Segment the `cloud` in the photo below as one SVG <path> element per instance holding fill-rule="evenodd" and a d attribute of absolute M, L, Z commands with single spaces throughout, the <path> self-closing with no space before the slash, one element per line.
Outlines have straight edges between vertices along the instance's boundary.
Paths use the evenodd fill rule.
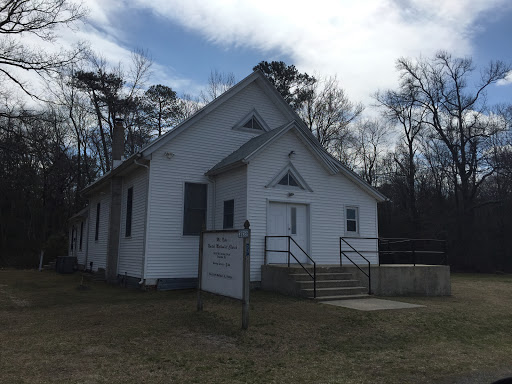
<path fill-rule="evenodd" d="M 85 5 L 90 11 L 87 23 L 76 28 L 74 32 L 61 31 L 59 45 L 48 49 L 67 48 L 81 40 L 89 41 L 92 49 L 100 54 L 113 66 L 129 62 L 132 48 L 125 33 L 129 20 L 122 20 L 124 9 L 132 15 L 140 11 L 149 11 L 163 19 L 199 34 L 212 43 L 224 48 L 247 47 L 263 53 L 278 53 L 278 57 L 285 56 L 302 71 L 313 74 L 336 75 L 352 100 L 370 103 L 370 94 L 379 89 L 395 87 L 397 78 L 394 61 L 400 57 L 432 56 L 440 48 L 462 56 L 473 54 L 472 37 L 482 29 L 485 16 L 511 5 L 507 0 L 369 0 L 326 0 L 314 2 L 302 0 L 211 0 L 85 0 Z M 167 63 L 155 62 L 152 69 L 153 75 L 151 83 L 163 83 L 178 91 L 198 94 L 203 85 L 183 76 Z M 500 85 L 509 84 L 512 80 L 510 74 Z"/>
<path fill-rule="evenodd" d="M 506 0 L 433 0 L 426 2 L 422 0 L 347 0 L 343 1 L 329 0 L 315 2 L 295 0 L 264 0 L 252 1 L 230 0 L 209 1 L 195 0 L 132 0 L 129 4 L 152 10 L 156 14 L 200 34 L 213 43 L 228 47 L 243 46 L 266 52 L 277 51 L 292 58 L 293 63 L 302 71 L 315 72 L 330 75 L 337 74 L 352 99 L 366 100 L 377 88 L 393 87 L 396 83 L 395 60 L 402 56 L 430 56 L 440 49 L 448 50 L 455 55 L 472 55 L 471 39 L 479 27 L 478 22 L 485 13 L 506 4 Z"/>
<path fill-rule="evenodd" d="M 496 83 L 498 86 L 502 86 L 512 84 L 512 71 L 509 71 L 505 78 L 500 80 Z"/>

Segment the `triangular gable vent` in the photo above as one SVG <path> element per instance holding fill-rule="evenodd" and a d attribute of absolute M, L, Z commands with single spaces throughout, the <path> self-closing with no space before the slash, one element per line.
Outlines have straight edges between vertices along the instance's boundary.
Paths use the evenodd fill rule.
<path fill-rule="evenodd" d="M 245 128 L 254 129 L 263 131 L 263 129 L 262 127 L 256 118 L 254 116 L 246 122 L 243 126 Z"/>
<path fill-rule="evenodd" d="M 289 172 L 277 183 L 280 185 L 288 186 L 299 187 L 299 184 L 292 174 Z"/>
<path fill-rule="evenodd" d="M 254 108 L 251 112 L 244 116 L 244 118 L 239 121 L 239 123 L 234 126 L 233 129 L 236 130 L 244 131 L 252 133 L 263 133 L 271 130 L 255 109 Z"/>
<path fill-rule="evenodd" d="M 296 169 L 291 162 L 275 176 L 270 183 L 266 185 L 267 188 L 271 187 L 284 188 L 297 188 L 305 190 L 312 192 L 312 190 L 306 182 L 300 175 Z"/>

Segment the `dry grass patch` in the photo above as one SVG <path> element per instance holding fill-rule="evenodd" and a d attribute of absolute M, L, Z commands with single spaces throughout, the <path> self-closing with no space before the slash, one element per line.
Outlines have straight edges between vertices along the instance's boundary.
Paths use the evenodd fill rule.
<path fill-rule="evenodd" d="M 427 307 L 394 311 L 363 312 L 257 291 L 251 293 L 250 329 L 246 332 L 240 329 L 241 305 L 229 299 L 206 295 L 204 312 L 196 313 L 196 291 L 140 292 L 96 283 L 88 290 L 77 290 L 81 277 L 31 271 L 0 270 L 0 382 L 11 383 L 121 383 L 132 382 L 227 383 L 388 383 L 435 382 L 478 371 L 502 371 L 512 366 L 512 276 L 454 275 L 452 281 L 452 297 L 400 299 Z M 29 304 L 22 307 L 17 301 Z"/>

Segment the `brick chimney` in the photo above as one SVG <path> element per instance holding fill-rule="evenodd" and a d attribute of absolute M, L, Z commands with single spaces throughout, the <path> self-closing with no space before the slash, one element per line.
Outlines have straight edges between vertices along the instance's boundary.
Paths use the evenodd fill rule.
<path fill-rule="evenodd" d="M 124 128 L 123 119 L 117 117 L 114 122 L 113 134 L 112 143 L 112 168 L 119 166 L 123 160 L 124 148 L 125 143 L 124 140 L 125 139 L 124 134 Z"/>

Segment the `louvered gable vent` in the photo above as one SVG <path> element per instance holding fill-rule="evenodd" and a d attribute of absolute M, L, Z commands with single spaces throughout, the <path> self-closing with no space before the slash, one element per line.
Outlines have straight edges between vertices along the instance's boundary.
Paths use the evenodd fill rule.
<path fill-rule="evenodd" d="M 263 133 L 271 130 L 255 109 L 253 109 L 238 122 L 233 128 L 235 130 L 245 131 L 251 133 Z"/>
<path fill-rule="evenodd" d="M 263 131 L 263 129 L 261 125 L 255 117 L 253 116 L 242 126 L 245 128 L 254 129 Z"/>

